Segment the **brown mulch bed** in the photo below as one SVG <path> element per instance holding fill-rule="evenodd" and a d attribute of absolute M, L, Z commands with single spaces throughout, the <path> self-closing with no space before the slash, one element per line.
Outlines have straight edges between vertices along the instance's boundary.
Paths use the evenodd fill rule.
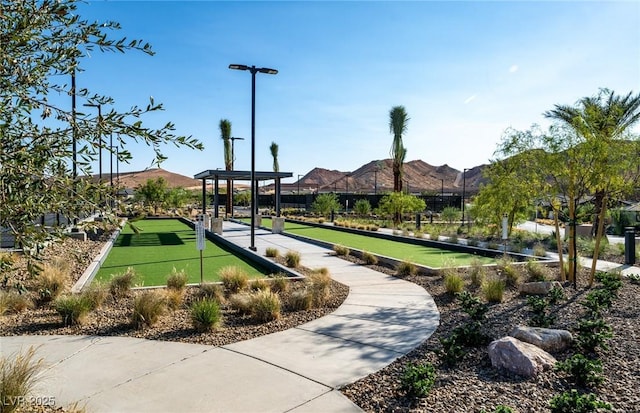
<path fill-rule="evenodd" d="M 450 336 L 454 328 L 468 320 L 468 316 L 461 310 L 458 300 L 446 292 L 440 276 L 415 275 L 404 278 L 424 287 L 433 297 L 441 314 L 440 326 L 432 336 L 415 350 L 379 371 L 341 389 L 342 393 L 367 412 L 480 412 L 484 410 L 491 413 L 499 405 L 509 406 L 516 412 L 545 412 L 552 397 L 574 387 L 563 372 L 547 371 L 533 379 L 527 380 L 492 367 L 486 347 L 468 348 L 464 359 L 453 368 L 442 363 L 437 353 L 441 347 L 439 339 Z M 604 383 L 592 389 L 579 388 L 580 391 L 597 393 L 600 399 L 611 403 L 615 413 L 638 411 L 640 404 L 640 315 L 636 304 L 640 293 L 640 286 L 625 280 L 613 307 L 605 313 L 605 321 L 613 327 L 614 338 L 609 341 L 610 349 L 600 355 L 603 365 Z M 506 336 L 513 327 L 528 324 L 531 314 L 526 298 L 519 295 L 515 289 L 506 290 L 504 302 L 490 305 L 484 330 L 491 340 Z M 436 369 L 437 378 L 435 386 L 426 397 L 415 399 L 409 398 L 401 388 L 401 377 L 408 363 L 432 362 Z M 585 310 L 580 302 L 589 291 L 587 284 L 579 283 L 578 289 L 565 285 L 565 299 L 552 308 L 557 318 L 552 327 L 574 331 Z M 576 352 L 574 348 L 553 356 L 562 361 Z M 465 289 L 476 295 L 481 295 L 479 287 L 472 287 L 467 278 Z M 587 274 L 580 274 L 579 280 L 587 280 Z M 391 274 L 391 269 L 376 268 Z"/>

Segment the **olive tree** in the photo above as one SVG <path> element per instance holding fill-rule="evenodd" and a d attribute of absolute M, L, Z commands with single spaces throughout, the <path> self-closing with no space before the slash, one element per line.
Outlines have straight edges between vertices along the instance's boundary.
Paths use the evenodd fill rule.
<path fill-rule="evenodd" d="M 36 224 L 46 212 L 60 212 L 74 220 L 94 210 L 109 205 L 105 201 L 111 193 L 110 186 L 83 177 L 91 174 L 90 164 L 102 150 L 113 152 L 122 163 L 131 160 L 131 154 L 125 149 L 128 141 L 147 143 L 155 152 L 155 164 L 167 159 L 160 149 L 166 142 L 201 150 L 203 145 L 194 138 L 174 135 L 174 125 L 170 122 L 159 128 L 146 127 L 140 118 L 149 113 L 164 109 L 151 98 L 145 106 L 131 105 L 128 111 L 109 110 L 99 116 L 85 114 L 76 110 L 78 98 L 88 104 L 114 108 L 116 104 L 112 98 L 83 88 L 76 89 L 75 74 L 83 70 L 82 61 L 89 53 L 138 51 L 153 56 L 151 46 L 141 40 L 113 39 L 110 33 L 120 28 L 117 22 L 90 22 L 82 19 L 78 12 L 76 0 L 0 0 L 0 226 L 10 230 L 19 245 L 27 247 L 37 245 L 52 235 L 52 229 Z M 117 151 L 94 135 L 99 128 L 102 135 L 113 135 Z M 52 97 L 70 95 L 68 106 Z"/>

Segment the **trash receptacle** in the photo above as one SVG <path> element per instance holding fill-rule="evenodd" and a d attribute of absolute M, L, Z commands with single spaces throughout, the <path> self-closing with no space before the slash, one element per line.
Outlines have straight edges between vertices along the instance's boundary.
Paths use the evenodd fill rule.
<path fill-rule="evenodd" d="M 635 229 L 632 227 L 626 227 L 625 230 L 625 265 L 635 265 L 635 254 L 636 256 L 635 249 Z"/>

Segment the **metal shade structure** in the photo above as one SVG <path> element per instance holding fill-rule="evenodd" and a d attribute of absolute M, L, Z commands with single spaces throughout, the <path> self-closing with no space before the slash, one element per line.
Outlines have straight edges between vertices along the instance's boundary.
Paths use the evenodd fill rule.
<path fill-rule="evenodd" d="M 216 169 L 214 170 L 206 170 L 194 175 L 194 179 L 202 180 L 202 214 L 206 213 L 206 180 L 214 180 L 214 217 L 218 219 L 218 196 L 219 180 L 228 180 L 251 181 L 254 188 L 258 181 L 275 180 L 276 208 L 276 215 L 280 217 L 280 207 L 281 179 L 294 177 L 292 172 L 254 171 L 232 171 Z M 252 219 L 251 228 L 254 228 L 254 215 L 257 205 L 252 204 Z"/>

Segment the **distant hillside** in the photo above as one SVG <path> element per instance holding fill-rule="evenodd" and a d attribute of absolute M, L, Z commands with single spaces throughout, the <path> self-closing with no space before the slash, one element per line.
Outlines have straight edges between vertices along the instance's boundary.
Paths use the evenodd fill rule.
<path fill-rule="evenodd" d="M 160 177 L 164 178 L 167 182 L 170 188 L 178 187 L 189 188 L 200 188 L 202 184 L 200 180 L 195 179 L 159 168 L 146 169 L 148 170 L 123 173 L 118 175 L 114 173 L 114 183 L 117 183 L 119 178 L 119 184 L 126 188 L 135 188 L 140 185 L 145 183 L 149 179 L 156 179 Z M 109 180 L 109 174 L 103 174 L 103 180 Z M 94 175 L 93 179 L 97 179 L 97 175 Z"/>
<path fill-rule="evenodd" d="M 300 190 L 304 192 L 313 191 L 319 188 L 321 192 L 335 191 L 342 192 L 361 192 L 372 193 L 376 187 L 378 192 L 387 192 L 393 190 L 393 171 L 391 159 L 372 161 L 351 172 L 344 172 L 316 167 L 306 174 L 300 180 Z M 476 192 L 483 181 L 482 171 L 486 165 L 477 166 L 468 170 L 463 178 L 463 172 L 446 165 L 433 166 L 420 160 L 414 160 L 404 164 L 403 173 L 404 186 L 409 188 L 410 192 L 461 193 L 463 188 L 463 180 L 465 189 L 471 193 Z M 298 182 L 286 185 L 291 190 L 296 190 Z"/>

